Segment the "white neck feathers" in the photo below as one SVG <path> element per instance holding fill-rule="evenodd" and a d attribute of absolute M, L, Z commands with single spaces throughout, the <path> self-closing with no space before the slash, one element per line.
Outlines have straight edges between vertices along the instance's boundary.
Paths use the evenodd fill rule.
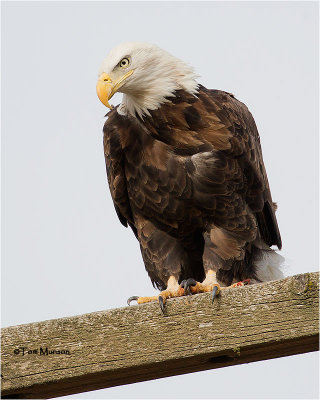
<path fill-rule="evenodd" d="M 196 94 L 198 90 L 198 84 L 196 78 L 199 76 L 194 73 L 193 68 L 160 48 L 154 46 L 145 53 L 142 50 L 138 55 L 139 62 L 130 78 L 131 82 L 123 86 L 122 92 L 124 93 L 122 101 L 118 109 L 118 114 L 135 116 L 138 115 L 142 118 L 145 115 L 150 115 L 150 111 L 157 109 L 165 102 L 170 101 L 168 98 L 173 97 L 176 90 L 183 89 L 192 94 Z"/>

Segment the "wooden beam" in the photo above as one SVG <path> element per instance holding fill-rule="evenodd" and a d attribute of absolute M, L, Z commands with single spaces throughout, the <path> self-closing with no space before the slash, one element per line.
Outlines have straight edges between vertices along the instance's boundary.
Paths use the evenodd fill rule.
<path fill-rule="evenodd" d="M 167 315 L 163 317 L 157 304 L 153 303 L 34 323 L 2 329 L 2 398 L 49 398 L 197 371 L 217 368 L 318 350 L 319 327 L 318 322 L 318 303 L 319 273 L 306 273 L 278 281 L 224 290 L 212 306 L 209 293 L 169 300 L 166 305 Z"/>

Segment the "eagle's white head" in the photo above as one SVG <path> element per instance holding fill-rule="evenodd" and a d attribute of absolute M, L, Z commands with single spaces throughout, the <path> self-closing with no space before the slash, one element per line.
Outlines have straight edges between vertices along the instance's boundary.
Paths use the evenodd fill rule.
<path fill-rule="evenodd" d="M 99 79 L 97 85 L 97 94 L 102 103 L 111 109 L 109 101 L 116 91 L 124 94 L 122 101 L 118 109 L 119 114 L 135 116 L 136 112 L 141 118 L 144 115 L 150 115 L 149 110 L 154 110 L 160 107 L 160 105 L 167 101 L 169 96 L 174 96 L 174 92 L 179 89 L 183 89 L 192 94 L 196 94 L 198 87 L 196 80 L 197 76 L 189 65 L 153 44 L 134 42 L 127 42 L 112 49 L 101 65 L 99 72 Z"/>

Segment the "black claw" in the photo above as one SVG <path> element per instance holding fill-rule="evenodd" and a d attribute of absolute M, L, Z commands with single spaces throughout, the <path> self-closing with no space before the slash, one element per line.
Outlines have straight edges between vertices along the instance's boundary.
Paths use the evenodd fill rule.
<path fill-rule="evenodd" d="M 191 295 L 190 286 L 194 286 L 196 285 L 196 281 L 192 278 L 190 278 L 186 280 L 184 284 L 184 288 L 185 292 L 187 295 Z"/>
<path fill-rule="evenodd" d="M 164 301 L 162 296 L 160 294 L 158 298 L 158 299 L 161 310 L 163 315 L 165 315 Z"/>
<path fill-rule="evenodd" d="M 183 280 L 180 284 L 180 287 L 183 288 L 184 288 L 185 284 L 187 280 Z"/>
<path fill-rule="evenodd" d="M 215 285 L 212 291 L 212 305 L 214 302 L 214 300 L 216 296 L 217 290 L 218 292 L 218 287 L 216 286 Z"/>
<path fill-rule="evenodd" d="M 130 296 L 132 297 L 128 298 L 127 303 L 129 307 L 131 302 L 132 301 L 137 301 L 139 298 L 139 296 Z"/>

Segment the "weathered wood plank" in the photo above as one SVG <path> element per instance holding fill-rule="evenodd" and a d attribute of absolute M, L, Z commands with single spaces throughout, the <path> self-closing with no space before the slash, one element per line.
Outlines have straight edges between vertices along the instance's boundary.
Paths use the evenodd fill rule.
<path fill-rule="evenodd" d="M 167 301 L 167 316 L 163 318 L 157 304 L 153 303 L 18 326 L 3 328 L 2 333 L 2 395 L 8 398 L 47 398 L 186 373 L 313 351 L 318 350 L 319 324 L 318 301 L 319 273 L 307 273 L 278 281 L 224 290 L 212 306 L 210 300 L 210 294 L 201 294 Z M 67 354 L 46 354 L 46 350 L 67 351 Z M 31 350 L 35 350 L 34 354 L 27 354 Z"/>

